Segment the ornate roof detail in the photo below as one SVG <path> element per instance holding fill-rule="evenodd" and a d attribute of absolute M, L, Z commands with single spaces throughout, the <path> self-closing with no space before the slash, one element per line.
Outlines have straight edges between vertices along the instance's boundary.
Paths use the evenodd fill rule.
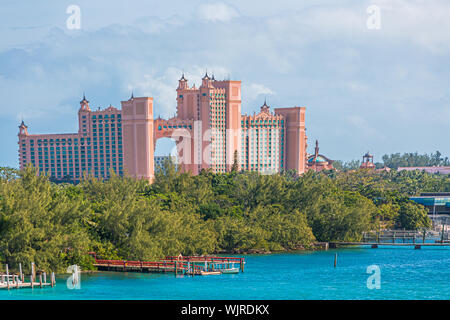
<path fill-rule="evenodd" d="M 370 154 L 369 151 L 362 157 L 367 158 L 373 158 L 373 155 Z"/>
<path fill-rule="evenodd" d="M 363 156 L 363 160 L 362 163 L 360 167 L 362 169 L 375 169 L 376 166 L 375 165 L 373 162 L 373 155 L 370 154 L 369 151 Z"/>
<path fill-rule="evenodd" d="M 19 134 L 28 135 L 27 128 L 28 128 L 25 124 L 23 120 L 22 121 L 19 127 Z"/>
<path fill-rule="evenodd" d="M 89 111 L 90 111 L 89 102 L 86 98 L 85 95 L 85 93 L 83 93 L 83 98 L 80 102 L 80 110 Z"/>
<path fill-rule="evenodd" d="M 325 156 L 321 154 L 316 155 L 318 156 L 313 155 L 309 157 L 308 156 L 307 162 L 310 163 L 328 163 L 330 164 L 334 162 L 334 161 Z"/>
<path fill-rule="evenodd" d="M 265 98 L 264 104 L 261 107 L 261 112 L 268 113 L 270 114 L 270 107 L 267 105 L 266 100 Z"/>
<path fill-rule="evenodd" d="M 254 115 L 254 118 L 257 119 L 271 119 L 276 117 L 277 116 L 271 113 L 270 112 L 268 108 L 266 109 L 261 108 L 261 110 L 258 114 Z"/>
<path fill-rule="evenodd" d="M 210 78 L 207 73 L 207 68 L 206 71 L 205 76 L 201 79 L 204 80 L 210 80 Z"/>
<path fill-rule="evenodd" d="M 332 165 L 334 161 L 325 156 L 321 154 L 319 154 L 319 144 L 317 139 L 316 141 L 315 152 L 313 155 L 309 155 L 307 158 L 307 167 L 311 170 L 313 170 L 317 172 L 324 170 L 330 170 L 334 169 Z"/>
<path fill-rule="evenodd" d="M 307 161 L 307 162 L 312 164 L 313 163 L 332 163 L 333 161 L 324 156 L 319 154 L 320 155 L 314 156 L 310 156 Z"/>
<path fill-rule="evenodd" d="M 86 99 L 85 94 L 83 91 L 83 98 L 80 102 L 80 104 L 87 104 L 90 102 Z"/>
<path fill-rule="evenodd" d="M 275 114 L 270 112 L 270 108 L 267 104 L 266 101 L 262 107 L 261 105 L 261 109 L 259 113 L 255 113 L 254 111 L 252 115 L 247 115 L 247 113 L 241 115 L 241 120 L 245 121 L 248 120 L 252 121 L 255 120 L 283 120 L 284 116 L 280 114 Z"/>

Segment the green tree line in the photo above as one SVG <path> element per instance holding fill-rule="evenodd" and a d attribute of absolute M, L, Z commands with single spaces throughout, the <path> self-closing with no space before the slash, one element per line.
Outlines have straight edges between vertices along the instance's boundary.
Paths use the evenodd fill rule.
<path fill-rule="evenodd" d="M 396 169 L 399 167 L 410 167 L 433 166 L 449 166 L 450 164 L 448 157 L 443 157 L 439 151 L 436 152 L 429 155 L 428 154 L 408 153 L 401 154 L 397 153 L 389 155 L 385 155 L 382 157 L 384 165 L 391 168 Z"/>
<path fill-rule="evenodd" d="M 348 240 L 360 240 L 362 232 L 382 228 L 396 228 L 417 229 L 430 227 L 430 222 L 423 206 L 411 202 L 407 197 L 422 191 L 450 191 L 450 180 L 445 176 L 437 176 L 416 172 L 388 172 L 378 173 L 361 170 L 350 172 L 308 172 L 298 177 L 291 172 L 269 175 L 233 170 L 228 173 L 213 173 L 205 170 L 196 176 L 178 172 L 172 162 L 166 161 L 163 170 L 158 171 L 152 184 L 142 180 L 117 176 L 112 171 L 109 179 L 103 180 L 87 177 L 77 184 L 51 182 L 47 176 L 40 176 L 32 166 L 20 171 L 9 168 L 0 168 L 0 260 L 14 268 L 20 262 L 26 267 L 32 262 L 46 270 L 63 271 L 69 264 L 79 264 L 85 269 L 91 269 L 93 260 L 87 252 L 96 252 L 97 256 L 107 259 L 148 260 L 158 259 L 168 255 L 196 255 L 216 253 L 244 253 L 304 249 L 311 248 L 316 241 Z"/>
<path fill-rule="evenodd" d="M 443 157 L 439 150 L 434 153 L 428 154 L 420 154 L 416 152 L 412 153 L 396 153 L 388 155 L 388 154 L 383 155 L 382 158 L 383 162 L 375 162 L 376 168 L 380 168 L 387 167 L 393 169 L 398 169 L 398 167 L 413 167 L 436 166 L 450 166 L 450 161 L 448 157 Z M 355 160 L 347 161 L 337 160 L 332 164 L 336 169 L 342 171 L 351 170 L 355 170 L 359 168 L 361 164 L 361 160 Z"/>

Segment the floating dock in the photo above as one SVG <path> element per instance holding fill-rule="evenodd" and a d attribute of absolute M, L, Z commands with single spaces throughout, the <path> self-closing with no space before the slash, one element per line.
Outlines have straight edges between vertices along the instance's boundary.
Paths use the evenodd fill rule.
<path fill-rule="evenodd" d="M 52 287 L 55 285 L 51 283 L 44 283 L 36 282 L 30 283 L 32 282 L 25 282 L 17 281 L 15 282 L 10 282 L 9 285 L 9 287 L 7 283 L 0 283 L 0 289 L 15 289 L 28 288 L 32 288 L 36 287 L 39 288 L 51 286 Z"/>
<path fill-rule="evenodd" d="M 6 274 L 0 274 L 0 289 L 13 289 L 30 288 L 34 288 L 53 287 L 55 284 L 55 274 L 52 272 L 50 276 L 50 282 L 47 282 L 47 275 L 44 271 L 37 276 L 35 270 L 35 266 L 33 262 L 31 265 L 31 273 L 29 282 L 26 281 L 25 276 L 22 271 L 22 266 L 23 265 L 19 264 L 19 274 L 9 274 L 9 265 L 6 265 Z"/>
<path fill-rule="evenodd" d="M 107 260 L 97 259 L 96 256 L 94 265 L 99 270 L 105 271 L 128 272 L 159 273 L 168 273 L 192 275 L 216 275 L 224 273 L 231 269 L 236 269 L 235 264 L 239 265 L 239 271 L 244 273 L 244 268 L 245 262 L 244 258 L 230 257 L 204 256 L 167 256 L 166 258 L 160 261 L 156 261 L 152 262 L 148 261 Z"/>

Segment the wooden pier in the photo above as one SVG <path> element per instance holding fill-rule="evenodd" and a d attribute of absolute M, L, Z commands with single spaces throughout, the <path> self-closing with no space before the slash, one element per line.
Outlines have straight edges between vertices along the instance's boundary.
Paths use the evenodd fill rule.
<path fill-rule="evenodd" d="M 404 247 L 408 246 L 413 247 L 416 249 L 420 249 L 422 247 L 435 247 L 450 246 L 450 243 L 387 243 L 365 242 L 330 242 L 330 248 L 336 248 L 339 246 L 371 246 L 371 248 L 377 248 L 380 246 L 395 246 Z"/>
<path fill-rule="evenodd" d="M 23 265 L 19 264 L 19 274 L 10 274 L 8 264 L 6 264 L 6 273 L 0 275 L 0 289 L 12 289 L 31 288 L 35 288 L 52 287 L 56 284 L 55 279 L 55 274 L 52 272 L 50 275 L 50 282 L 47 282 L 47 274 L 44 272 L 37 275 L 35 269 L 34 263 L 31 263 L 31 273 L 29 277 L 28 283 L 22 270 L 22 266 Z"/>
<path fill-rule="evenodd" d="M 244 258 L 230 257 L 204 256 L 167 256 L 165 259 L 153 262 L 147 261 L 108 260 L 104 260 L 95 258 L 94 266 L 99 270 L 105 271 L 128 272 L 159 273 L 172 273 L 176 275 L 180 274 L 191 275 L 215 275 L 225 273 L 230 270 L 239 269 L 240 272 L 244 272 L 244 268 L 245 262 Z M 233 266 L 237 264 L 237 269 Z"/>
<path fill-rule="evenodd" d="M 18 281 L 16 282 L 10 282 L 9 287 L 8 286 L 6 283 L 0 283 L 0 289 L 12 289 L 31 288 L 39 288 L 51 286 L 52 288 L 54 284 L 48 283 L 32 282 L 34 283 L 28 282 L 24 282 Z"/>

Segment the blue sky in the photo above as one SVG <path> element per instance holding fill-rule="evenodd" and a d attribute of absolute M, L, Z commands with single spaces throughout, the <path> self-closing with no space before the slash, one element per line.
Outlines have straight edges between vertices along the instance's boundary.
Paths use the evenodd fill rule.
<path fill-rule="evenodd" d="M 0 7 L 0 92 L 2 99 L 0 106 L 0 166 L 17 167 L 17 127 L 23 117 L 31 133 L 76 132 L 79 103 L 84 90 L 92 108 L 120 105 L 120 101 L 128 99 L 133 89 L 135 96 L 153 96 L 155 100 L 155 116 L 169 117 L 175 114 L 177 81 L 183 70 L 190 81 L 198 85 L 206 68 L 219 79 L 227 77 L 242 81 L 243 89 L 242 111 L 249 113 L 259 110 L 265 98 L 272 107 L 306 106 L 307 110 L 307 132 L 309 139 L 309 152 L 313 151 L 315 138 L 319 140 L 321 152 L 333 159 L 349 160 L 358 159 L 369 149 L 378 162 L 384 153 L 411 152 L 429 153 L 438 150 L 446 155 L 450 154 L 449 134 L 450 116 L 450 2 L 445 0 L 371 0 L 326 1 L 322 0 L 298 1 L 146 1 L 142 0 L 114 1 L 3 1 Z M 66 28 L 67 6 L 79 5 L 81 12 L 81 30 L 70 30 Z M 366 25 L 369 4 L 380 7 L 381 30 L 369 30 Z M 169 144 L 157 145 L 157 153 L 167 153 Z"/>

